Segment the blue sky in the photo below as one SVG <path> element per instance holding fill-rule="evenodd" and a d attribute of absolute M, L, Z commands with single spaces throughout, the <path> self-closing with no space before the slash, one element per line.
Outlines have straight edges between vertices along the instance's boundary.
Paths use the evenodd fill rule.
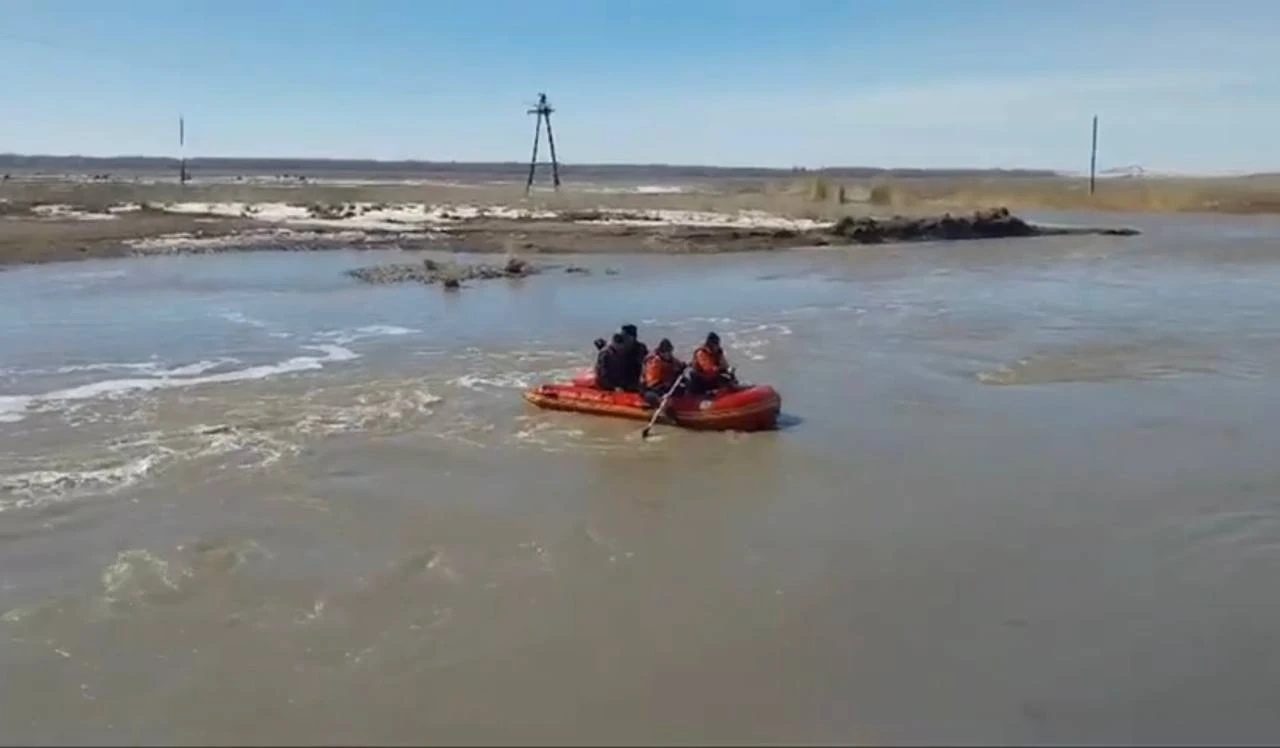
<path fill-rule="evenodd" d="M 527 159 L 534 121 L 522 112 L 541 89 L 552 98 L 559 153 L 566 162 L 800 166 L 869 165 L 882 166 L 1087 168 L 1090 115 L 1101 116 L 1100 167 L 1140 164 L 1151 170 L 1206 172 L 1280 170 L 1280 2 L 1224 0 L 1211 4 L 1186 0 L 895 0 L 775 2 L 712 0 L 509 1 L 371 0 L 362 3 L 319 0 L 130 0 L 4 0 L 0 45 L 0 153 L 176 154 L 176 115 L 187 116 L 187 155 L 330 157 L 502 161 Z"/>

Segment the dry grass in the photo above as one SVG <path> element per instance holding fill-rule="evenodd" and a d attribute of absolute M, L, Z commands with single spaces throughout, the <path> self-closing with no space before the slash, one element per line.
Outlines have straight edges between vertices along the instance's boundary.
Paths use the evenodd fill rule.
<path fill-rule="evenodd" d="M 724 180 L 709 191 L 673 194 L 602 193 L 576 190 L 569 184 L 558 193 L 540 190 L 526 197 L 522 185 L 463 186 L 386 184 L 344 186 L 317 184 L 291 185 L 230 184 L 199 185 L 9 181 L 0 185 L 0 197 L 11 201 L 3 210 L 21 212 L 21 205 L 64 203 L 95 210 L 125 202 L 158 204 L 168 202 L 282 202 L 313 205 L 322 211 L 348 203 L 442 203 L 520 206 L 565 211 L 668 209 L 725 212 L 756 210 L 787 216 L 829 220 L 890 212 L 911 215 L 1004 206 L 1014 210 L 1048 209 L 1150 212 L 1280 213 L 1280 177 L 1175 179 L 1149 178 L 1099 180 L 1096 195 L 1088 195 L 1087 180 L 1060 178 L 978 178 L 956 179 L 937 177 L 879 178 L 872 180 L 837 179 L 821 174 L 793 180 Z"/>
<path fill-rule="evenodd" d="M 880 182 L 870 187 L 869 203 L 900 208 L 977 208 L 1005 206 L 1013 210 L 1053 209 L 1060 210 L 1093 210 L 1142 213 L 1196 212 L 1242 214 L 1280 213 L 1280 177 L 1256 177 L 1252 178 L 1201 178 L 1197 179 L 1147 178 L 1098 180 L 1095 195 L 1089 195 L 1087 179 L 1006 178 L 985 180 L 907 179 Z"/>

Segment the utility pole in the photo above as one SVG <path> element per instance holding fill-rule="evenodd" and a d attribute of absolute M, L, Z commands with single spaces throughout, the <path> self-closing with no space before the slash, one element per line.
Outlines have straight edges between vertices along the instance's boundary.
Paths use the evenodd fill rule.
<path fill-rule="evenodd" d="M 186 165 L 185 150 L 185 123 L 184 118 L 180 113 L 179 118 L 179 128 L 178 139 L 180 155 L 180 169 L 179 174 L 180 186 L 185 186 L 189 178 Z"/>
<path fill-rule="evenodd" d="M 526 183 L 526 195 L 530 192 L 533 183 L 543 120 L 545 119 L 552 166 L 554 187 L 557 191 L 560 186 L 560 181 L 557 158 L 551 121 L 551 115 L 554 110 L 549 104 L 545 93 L 539 93 L 537 105 L 531 109 L 527 110 L 527 114 L 536 114 L 535 134 L 530 166 Z"/>
<path fill-rule="evenodd" d="M 1098 136 L 1098 116 L 1094 115 L 1092 119 L 1092 135 L 1090 167 L 1089 195 L 1095 195 L 1096 179 L 1096 163 Z"/>

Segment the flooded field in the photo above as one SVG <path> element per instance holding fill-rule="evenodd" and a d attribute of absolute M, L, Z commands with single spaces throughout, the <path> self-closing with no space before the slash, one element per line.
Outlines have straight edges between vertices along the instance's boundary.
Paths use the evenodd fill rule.
<path fill-rule="evenodd" d="M 7 743 L 644 741 L 995 742 L 1273 742 L 1280 733 L 1280 604 L 1273 593 L 1280 568 L 1280 384 L 1280 225 L 1271 220 L 1135 217 L 1142 237 L 1072 237 L 697 257 L 575 256 L 595 273 L 488 281 L 452 294 L 430 286 L 361 286 L 343 270 L 407 257 L 396 251 L 238 254 L 63 263 L 0 271 L 0 719 Z M 589 364 L 592 340 L 630 321 L 650 344 L 670 336 L 683 356 L 712 328 L 745 379 L 773 384 L 783 393 L 784 428 L 765 434 L 694 434 L 661 427 L 644 443 L 634 423 L 531 410 L 519 390 Z"/>

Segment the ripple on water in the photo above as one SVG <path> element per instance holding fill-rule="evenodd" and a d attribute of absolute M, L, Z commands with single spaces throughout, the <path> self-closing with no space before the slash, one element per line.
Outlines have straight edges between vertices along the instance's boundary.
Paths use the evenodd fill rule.
<path fill-rule="evenodd" d="M 31 508 L 87 496 L 113 494 L 153 478 L 178 465 L 202 464 L 213 470 L 263 470 L 300 453 L 308 442 L 339 434 L 357 432 L 373 433 L 402 431 L 431 416 L 442 398 L 431 393 L 419 379 L 321 385 L 299 395 L 286 386 L 282 391 L 251 394 L 230 390 L 193 397 L 144 411 L 146 429 L 118 437 L 109 430 L 96 441 L 79 445 L 62 444 L 55 452 L 32 444 L 33 455 L 10 455 L 0 475 L 0 511 Z M 217 421 L 203 420 L 212 415 Z"/>
<path fill-rule="evenodd" d="M 1215 350 L 1205 345 L 1173 340 L 1113 342 L 1076 344 L 1053 351 L 1030 355 L 1011 364 L 977 374 L 977 379 L 984 384 L 1000 386 L 1155 380 L 1189 375 L 1222 373 L 1221 358 Z"/>
<path fill-rule="evenodd" d="M 102 380 L 39 394 L 0 396 L 0 421 L 18 422 L 32 409 L 59 410 L 77 402 L 107 399 L 143 392 L 151 392 L 262 380 L 280 375 L 322 369 L 326 364 L 354 360 L 360 356 L 346 348 L 333 343 L 302 347 L 321 355 L 296 356 L 278 363 L 258 365 L 209 373 L 227 360 L 204 361 L 175 368 L 157 370 L 153 376 Z"/>
<path fill-rule="evenodd" d="M 0 464 L 0 511 L 29 508 L 87 496 L 112 494 L 155 479 L 180 465 L 200 465 L 211 471 L 267 469 L 300 453 L 310 441 L 347 433 L 392 433 L 412 429 L 434 414 L 444 399 L 431 391 L 435 387 L 455 402 L 427 433 L 472 448 L 503 446 L 554 452 L 601 453 L 635 448 L 633 425 L 581 416 L 528 411 L 516 393 L 540 381 L 570 378 L 584 369 L 590 355 L 577 351 L 540 347 L 490 351 L 475 347 L 455 351 L 429 369 L 431 380 L 414 378 L 328 381 L 299 393 L 288 381 L 269 382 L 270 374 L 321 367 L 324 362 L 357 357 L 339 344 L 360 338 L 412 334 L 412 328 L 375 325 L 321 334 L 324 357 L 301 357 L 280 364 L 233 368 L 239 362 L 227 356 L 176 366 L 153 361 L 81 365 L 83 371 L 123 371 L 148 377 L 103 381 L 23 399 L 23 414 L 47 407 L 56 409 L 84 435 L 98 440 L 80 444 L 60 442 L 57 450 L 42 450 L 30 456 L 12 455 Z M 793 332 L 785 324 L 747 320 L 724 330 L 730 344 L 746 358 L 760 360 L 769 346 Z M 253 388 L 195 386 L 260 380 Z M 127 393 L 136 395 L 124 400 L 111 396 Z M 126 437 L 117 436 L 121 428 L 131 429 Z M 661 433 L 648 446 L 662 442 Z"/>
<path fill-rule="evenodd" d="M 87 594 L 68 593 L 12 608 L 0 615 L 0 622 L 16 626 L 23 625 L 45 629 L 64 615 L 79 621 L 122 617 L 153 606 L 179 604 L 197 595 L 218 579 L 237 574 L 247 565 L 271 560 L 275 555 L 251 537 L 202 539 L 161 552 L 145 548 L 131 548 L 120 551 L 99 571 L 97 589 Z"/>

